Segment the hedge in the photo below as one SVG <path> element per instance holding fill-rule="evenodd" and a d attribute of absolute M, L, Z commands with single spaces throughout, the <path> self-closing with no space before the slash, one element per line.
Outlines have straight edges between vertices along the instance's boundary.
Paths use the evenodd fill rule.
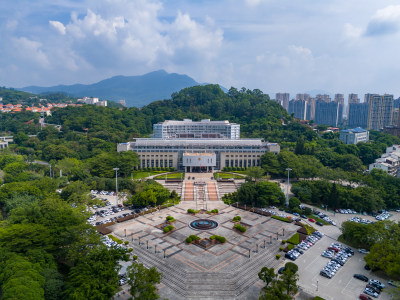
<path fill-rule="evenodd" d="M 241 221 L 241 216 L 235 216 L 232 220 L 233 222 L 237 222 Z"/>
<path fill-rule="evenodd" d="M 198 211 L 200 210 L 188 209 L 187 212 L 193 214 L 200 212 Z"/>
<path fill-rule="evenodd" d="M 189 237 L 193 240 L 200 240 L 200 237 L 199 237 L 195 235 L 190 235 Z"/>
<path fill-rule="evenodd" d="M 224 243 L 226 242 L 226 238 L 222 236 L 214 235 L 210 237 L 211 240 L 215 239 L 216 240 L 220 242 L 220 243 Z"/>
<path fill-rule="evenodd" d="M 166 219 L 168 222 L 172 222 L 175 221 L 175 218 L 171 216 L 167 216 Z"/>
<path fill-rule="evenodd" d="M 288 250 L 292 250 L 294 247 L 294 245 L 292 244 L 290 244 L 287 246 Z"/>
<path fill-rule="evenodd" d="M 163 228 L 164 233 L 167 233 L 173 230 L 175 227 L 171 225 L 169 225 Z"/>
<path fill-rule="evenodd" d="M 214 209 L 210 211 L 207 211 L 207 213 L 217 213 L 220 211 L 218 209 Z"/>
<path fill-rule="evenodd" d="M 123 241 L 117 238 L 110 234 L 111 235 L 108 235 L 109 238 L 115 242 L 119 243 L 117 244 L 122 244 L 123 242 Z"/>
<path fill-rule="evenodd" d="M 298 245 L 300 242 L 300 238 L 299 233 L 295 233 L 294 235 L 287 240 L 287 242 L 291 244 Z"/>
<path fill-rule="evenodd" d="M 275 216 L 270 217 L 284 222 L 291 223 L 292 221 L 288 219 L 283 217 L 277 216 L 273 215 Z"/>
<path fill-rule="evenodd" d="M 247 228 L 246 227 L 241 225 L 242 224 L 236 224 L 232 227 L 243 233 L 247 231 Z"/>
<path fill-rule="evenodd" d="M 276 259 L 280 259 L 281 255 L 280 254 L 276 254 Z"/>

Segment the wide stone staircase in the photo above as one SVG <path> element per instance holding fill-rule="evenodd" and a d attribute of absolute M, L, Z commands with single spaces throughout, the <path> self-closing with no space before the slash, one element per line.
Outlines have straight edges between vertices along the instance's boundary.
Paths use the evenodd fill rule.
<path fill-rule="evenodd" d="M 258 250 L 258 254 L 252 251 L 249 259 L 246 252 L 241 258 L 241 262 L 227 271 L 221 272 L 191 272 L 186 270 L 184 266 L 172 257 L 163 258 L 162 250 L 155 254 L 153 248 L 147 249 L 145 242 L 140 245 L 134 243 L 133 247 L 135 255 L 139 256 L 139 261 L 147 267 L 155 266 L 163 275 L 162 282 L 175 293 L 187 299 L 234 299 L 244 292 L 258 280 L 258 273 L 263 266 L 274 267 L 280 263 L 275 257 L 275 251 L 269 251 L 269 248 L 276 248 L 278 241 L 274 240 L 271 245 L 268 243 L 265 249 L 261 247 Z"/>

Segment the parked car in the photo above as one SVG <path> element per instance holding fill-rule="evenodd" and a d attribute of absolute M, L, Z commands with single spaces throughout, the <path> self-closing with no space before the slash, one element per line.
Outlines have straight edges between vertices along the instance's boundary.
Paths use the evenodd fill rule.
<path fill-rule="evenodd" d="M 363 249 L 358 249 L 358 252 L 364 254 L 368 254 L 369 252 L 367 250 Z"/>
<path fill-rule="evenodd" d="M 385 288 L 385 284 L 384 284 L 377 280 L 371 279 L 369 282 L 369 284 L 376 286 L 380 289 L 384 289 Z"/>
<path fill-rule="evenodd" d="M 388 284 L 395 287 L 399 287 L 400 286 L 398 282 L 390 280 L 389 279 Z"/>
<path fill-rule="evenodd" d="M 312 218 L 308 218 L 309 221 L 314 223 L 317 222 L 313 219 Z"/>
<path fill-rule="evenodd" d="M 282 274 L 282 273 L 285 269 L 285 267 L 281 267 L 278 271 L 278 274 Z"/>
<path fill-rule="evenodd" d="M 364 300 L 372 300 L 372 298 L 365 294 L 360 294 L 359 299 Z"/>
<path fill-rule="evenodd" d="M 372 297 L 376 298 L 380 295 L 373 290 L 368 288 L 365 288 L 363 292 L 368 295 L 372 296 Z"/>
<path fill-rule="evenodd" d="M 353 277 L 360 280 L 367 282 L 368 282 L 368 277 L 364 275 L 360 274 L 354 274 Z"/>
<path fill-rule="evenodd" d="M 315 223 L 320 226 L 324 226 L 324 224 L 318 221 Z"/>

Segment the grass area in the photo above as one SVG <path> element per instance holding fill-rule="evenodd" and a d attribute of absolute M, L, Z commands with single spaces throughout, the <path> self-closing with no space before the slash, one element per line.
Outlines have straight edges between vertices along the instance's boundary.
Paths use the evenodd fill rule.
<path fill-rule="evenodd" d="M 284 222 L 291 223 L 291 220 L 288 219 L 283 217 L 277 216 L 273 215 L 275 216 L 270 217 Z"/>
<path fill-rule="evenodd" d="M 287 242 L 292 244 L 296 245 L 300 243 L 300 240 L 299 233 L 295 233 L 292 237 L 287 240 Z"/>
<path fill-rule="evenodd" d="M 320 218 L 316 215 L 309 215 L 306 217 L 313 219 L 317 222 L 320 222 L 325 225 L 331 225 L 331 224 Z"/>
<path fill-rule="evenodd" d="M 217 172 L 215 173 L 214 174 L 214 178 L 219 179 L 243 179 L 244 177 L 237 174 L 233 174 L 222 172 Z M 238 173 L 236 172 L 231 172 L 234 173 Z"/>
<path fill-rule="evenodd" d="M 161 173 L 165 173 L 168 171 L 137 171 L 133 172 L 133 179 L 138 179 L 147 178 L 145 177 L 156 175 Z"/>
<path fill-rule="evenodd" d="M 155 177 L 154 179 L 160 180 L 164 180 L 166 176 L 168 180 L 169 179 L 185 179 L 185 173 L 181 172 L 177 172 L 175 173 L 170 173 L 166 175 L 160 175 Z"/>

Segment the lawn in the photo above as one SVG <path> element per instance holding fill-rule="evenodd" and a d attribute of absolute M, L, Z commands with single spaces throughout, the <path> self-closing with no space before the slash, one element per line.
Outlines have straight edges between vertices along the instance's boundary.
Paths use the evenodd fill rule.
<path fill-rule="evenodd" d="M 158 174 L 165 173 L 168 171 L 137 171 L 133 172 L 133 179 L 140 179 L 145 178 L 149 176 L 157 175 Z"/>
<path fill-rule="evenodd" d="M 245 177 L 238 174 L 233 174 L 221 172 L 217 172 L 215 173 L 214 174 L 214 178 L 219 179 L 230 179 L 234 178 L 235 179 L 242 179 Z"/>
<path fill-rule="evenodd" d="M 165 180 L 165 177 L 167 177 L 167 179 L 185 179 L 185 173 L 181 172 L 177 172 L 175 173 L 168 173 L 170 174 L 156 176 L 154 179 L 159 180 Z"/>
<path fill-rule="evenodd" d="M 320 218 L 316 215 L 312 214 L 313 215 L 309 215 L 306 217 L 313 219 L 317 222 L 320 222 L 325 225 L 331 225 L 331 224 Z"/>

